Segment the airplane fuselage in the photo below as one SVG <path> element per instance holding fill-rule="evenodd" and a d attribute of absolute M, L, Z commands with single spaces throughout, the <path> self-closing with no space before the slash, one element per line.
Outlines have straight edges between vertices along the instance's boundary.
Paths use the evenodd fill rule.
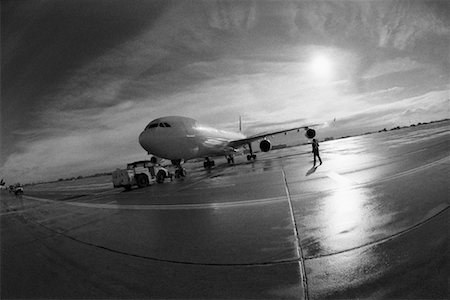
<path fill-rule="evenodd" d="M 208 157 L 233 154 L 236 150 L 228 146 L 229 141 L 246 138 L 242 133 L 221 130 L 202 124 L 195 120 L 190 118 L 178 116 L 170 116 L 156 119 L 150 122 L 145 129 L 139 136 L 139 143 L 148 153 L 159 157 L 174 160 L 180 159 L 185 160 L 202 157 Z"/>

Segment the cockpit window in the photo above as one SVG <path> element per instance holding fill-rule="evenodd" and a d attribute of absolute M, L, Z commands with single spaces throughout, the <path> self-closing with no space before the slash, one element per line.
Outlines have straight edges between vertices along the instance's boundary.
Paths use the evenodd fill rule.
<path fill-rule="evenodd" d="M 151 123 L 153 124 L 149 124 L 146 129 L 148 129 L 158 127 L 158 123 Z"/>
<path fill-rule="evenodd" d="M 168 128 L 172 126 L 168 123 L 164 122 L 162 123 L 152 123 L 148 125 L 147 125 L 146 129 L 150 129 L 158 127 L 159 127 L 165 128 L 164 127 Z"/>

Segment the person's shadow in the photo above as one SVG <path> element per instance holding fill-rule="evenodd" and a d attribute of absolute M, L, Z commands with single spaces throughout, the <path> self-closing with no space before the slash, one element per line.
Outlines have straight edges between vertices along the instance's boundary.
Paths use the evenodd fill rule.
<path fill-rule="evenodd" d="M 319 166 L 313 166 L 312 168 L 307 171 L 306 176 L 308 176 L 315 172 L 318 167 Z"/>

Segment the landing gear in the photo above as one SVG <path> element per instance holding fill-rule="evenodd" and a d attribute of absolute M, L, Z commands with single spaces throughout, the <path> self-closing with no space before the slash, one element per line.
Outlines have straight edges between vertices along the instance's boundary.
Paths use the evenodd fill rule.
<path fill-rule="evenodd" d="M 226 156 L 226 157 L 228 164 L 232 164 L 236 163 L 234 161 L 234 157 L 233 155 L 230 155 Z"/>
<path fill-rule="evenodd" d="M 178 160 L 173 160 L 171 161 L 172 163 L 175 167 L 175 178 L 179 178 L 187 176 L 186 175 L 186 170 L 181 165 L 181 159 L 176 159 Z"/>
<path fill-rule="evenodd" d="M 181 178 L 186 176 L 186 170 L 182 167 L 181 166 L 175 170 L 175 178 Z"/>
<path fill-rule="evenodd" d="M 209 157 L 206 157 L 204 162 L 203 165 L 205 169 L 211 169 L 214 165 L 215 167 L 215 163 L 214 160 L 210 160 Z"/>
<path fill-rule="evenodd" d="M 251 154 L 247 155 L 247 160 L 250 161 L 253 159 L 254 160 L 256 160 L 256 156 L 257 155 L 253 154 L 253 152 L 252 148 L 251 143 L 248 144 L 250 153 Z"/>
<path fill-rule="evenodd" d="M 247 155 L 247 160 L 250 161 L 253 159 L 254 160 L 256 160 L 256 155 Z"/>

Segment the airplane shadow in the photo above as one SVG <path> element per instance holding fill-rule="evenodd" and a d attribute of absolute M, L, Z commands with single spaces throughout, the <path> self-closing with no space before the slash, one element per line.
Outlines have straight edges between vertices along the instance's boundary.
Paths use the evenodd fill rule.
<path fill-rule="evenodd" d="M 308 176 L 314 173 L 318 167 L 319 166 L 313 166 L 312 168 L 308 170 L 305 176 Z"/>

